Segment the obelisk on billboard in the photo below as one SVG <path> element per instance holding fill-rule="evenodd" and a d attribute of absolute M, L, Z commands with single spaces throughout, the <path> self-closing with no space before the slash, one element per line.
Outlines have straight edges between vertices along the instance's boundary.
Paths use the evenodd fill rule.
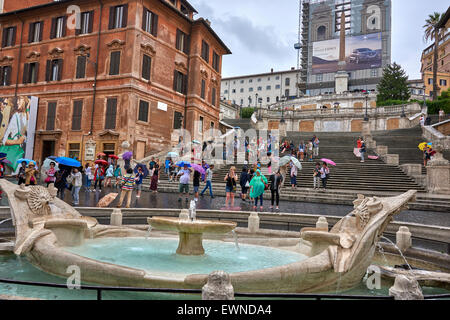
<path fill-rule="evenodd" d="M 345 12 L 343 9 L 341 13 L 340 34 L 340 40 L 338 70 L 337 74 L 335 76 L 335 91 L 338 95 L 348 90 L 348 81 L 349 77 L 347 72 L 345 71 L 346 65 L 346 56 L 345 31 L 346 29 Z"/>

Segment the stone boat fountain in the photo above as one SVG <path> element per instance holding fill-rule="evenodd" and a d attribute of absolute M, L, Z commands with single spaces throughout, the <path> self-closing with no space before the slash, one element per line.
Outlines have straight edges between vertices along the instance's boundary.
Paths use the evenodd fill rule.
<path fill-rule="evenodd" d="M 67 278 L 67 268 L 76 264 L 80 269 L 83 282 L 107 285 L 162 288 L 202 288 L 207 282 L 208 274 L 200 272 L 184 274 L 175 274 L 158 272 L 152 269 L 152 263 L 158 258 L 145 260 L 145 268 L 136 268 L 91 258 L 73 252 L 70 248 L 79 248 L 89 242 L 101 239 L 106 242 L 140 238 L 145 240 L 146 231 L 129 227 L 101 225 L 93 218 L 81 216 L 75 209 L 56 197 L 56 190 L 51 184 L 49 188 L 38 186 L 18 186 L 2 179 L 0 183 L 1 188 L 7 193 L 16 234 L 14 253 L 19 256 L 25 256 L 29 262 L 45 272 Z M 303 253 L 302 258 L 289 263 L 261 269 L 229 273 L 235 292 L 298 292 L 311 293 L 335 291 L 337 287 L 341 290 L 350 289 L 360 284 L 374 256 L 376 245 L 393 216 L 407 207 L 408 202 L 415 200 L 416 191 L 410 191 L 398 196 L 386 198 L 367 198 L 360 196 L 354 203 L 354 210 L 342 219 L 330 230 L 318 228 L 303 228 L 297 249 Z M 202 256 L 204 252 L 202 241 L 202 233 L 226 233 L 237 227 L 235 222 L 190 220 L 183 219 L 154 217 L 147 220 L 153 229 L 179 232 L 179 243 L 177 251 L 181 256 L 187 255 Z M 219 250 L 222 242 L 216 240 Z M 246 263 L 250 265 L 255 262 L 250 260 Z M 257 259 L 266 259 L 264 255 Z M 283 251 L 288 255 L 290 251 Z"/>

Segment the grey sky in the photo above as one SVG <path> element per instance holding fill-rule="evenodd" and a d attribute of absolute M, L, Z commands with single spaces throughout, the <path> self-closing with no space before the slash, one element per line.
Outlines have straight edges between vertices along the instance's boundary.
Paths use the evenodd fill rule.
<path fill-rule="evenodd" d="M 233 54 L 224 58 L 223 63 L 223 76 L 227 77 L 253 73 L 269 72 L 271 68 L 278 70 L 286 70 L 297 65 L 297 54 L 293 46 L 297 41 L 298 19 L 298 0 L 189 0 L 199 13 L 196 18 L 201 16 L 210 19 L 213 28 L 231 50 Z M 430 44 L 423 41 L 423 26 L 428 15 L 435 11 L 440 12 L 445 12 L 449 5 L 449 0 L 392 0 L 392 61 L 401 64 L 411 79 L 420 78 L 420 58 L 422 50 Z"/>

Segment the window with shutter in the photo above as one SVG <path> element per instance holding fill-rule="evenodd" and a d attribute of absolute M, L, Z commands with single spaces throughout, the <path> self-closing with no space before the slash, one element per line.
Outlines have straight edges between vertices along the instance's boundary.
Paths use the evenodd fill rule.
<path fill-rule="evenodd" d="M 42 40 L 43 21 L 38 22 L 30 23 L 29 34 L 28 38 L 28 42 L 31 43 L 38 42 Z"/>
<path fill-rule="evenodd" d="M 92 29 L 92 26 L 93 12 L 91 11 L 87 12 L 85 12 L 81 13 L 80 29 L 75 31 L 78 33 L 76 34 L 87 34 L 92 32 L 91 27 Z"/>
<path fill-rule="evenodd" d="M 8 47 L 13 46 L 15 45 L 16 37 L 16 27 L 8 27 L 3 30 L 3 36 L 2 43 L 2 47 Z"/>
<path fill-rule="evenodd" d="M 72 122 L 72 130 L 81 130 L 82 111 L 83 105 L 83 101 L 81 100 L 77 100 L 79 101 L 74 101 L 73 105 Z"/>
<path fill-rule="evenodd" d="M 120 71 L 120 56 L 121 52 L 119 51 L 113 51 L 112 53 L 111 51 L 110 62 L 110 75 L 118 75 Z"/>
<path fill-rule="evenodd" d="M 216 106 L 216 89 L 214 86 L 212 89 L 212 96 L 211 94 L 212 98 L 210 99 L 212 99 L 211 104 L 214 106 Z"/>
<path fill-rule="evenodd" d="M 76 78 L 79 79 L 85 78 L 86 64 L 86 56 L 78 56 L 77 59 L 76 74 Z"/>
<path fill-rule="evenodd" d="M 213 68 L 218 72 L 219 72 L 220 64 L 220 59 L 219 55 L 215 52 L 213 52 Z"/>
<path fill-rule="evenodd" d="M 65 21 L 66 21 L 65 17 L 57 17 L 55 21 L 55 29 L 54 38 L 60 38 L 65 36 Z"/>
<path fill-rule="evenodd" d="M 202 41 L 202 57 L 208 64 L 209 62 L 209 46 L 203 39 Z"/>
<path fill-rule="evenodd" d="M 12 71 L 12 67 L 10 66 L 3 66 L 5 67 L 0 67 L 0 86 L 8 86 L 11 84 L 10 80 Z"/>
<path fill-rule="evenodd" d="M 105 122 L 105 129 L 115 129 L 116 127 L 116 122 L 117 102 L 117 98 L 108 98 L 107 101 L 106 111 Z"/>
<path fill-rule="evenodd" d="M 25 84 L 29 83 L 29 64 L 27 63 L 24 64 L 23 80 L 23 84 Z"/>
<path fill-rule="evenodd" d="M 140 100 L 139 107 L 138 119 L 139 121 L 148 122 L 149 104 L 148 102 Z"/>
<path fill-rule="evenodd" d="M 202 80 L 201 85 L 201 98 L 204 99 L 205 99 L 206 93 L 206 82 L 203 78 Z"/>
<path fill-rule="evenodd" d="M 142 29 L 156 37 L 157 35 L 158 15 L 157 15 L 151 11 L 144 7 L 143 12 L 143 22 Z"/>
<path fill-rule="evenodd" d="M 174 121 L 173 128 L 174 130 L 181 129 L 182 127 L 182 113 L 175 111 L 174 114 Z"/>
<path fill-rule="evenodd" d="M 182 73 L 176 70 L 175 69 L 174 76 L 174 90 L 180 93 L 181 93 L 185 94 L 187 85 L 187 76 L 186 76 Z"/>
<path fill-rule="evenodd" d="M 146 80 L 150 81 L 151 71 L 151 57 L 147 55 L 144 54 L 143 56 L 142 69 L 142 78 L 146 79 Z"/>
<path fill-rule="evenodd" d="M 49 102 L 48 104 L 47 117 L 46 126 L 46 130 L 55 130 L 55 124 L 56 110 L 56 106 L 57 106 L 56 102 Z"/>
<path fill-rule="evenodd" d="M 128 4 L 124 4 L 126 5 L 112 6 L 110 9 L 109 25 L 109 29 L 125 28 L 127 25 L 128 8 Z"/>

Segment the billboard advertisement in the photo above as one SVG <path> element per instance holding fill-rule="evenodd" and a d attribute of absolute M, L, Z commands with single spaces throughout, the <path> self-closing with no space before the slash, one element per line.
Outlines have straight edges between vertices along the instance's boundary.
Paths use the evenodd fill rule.
<path fill-rule="evenodd" d="M 17 159 L 24 158 L 32 159 L 33 153 L 38 103 L 38 98 L 33 96 L 18 96 L 16 105 L 14 102 L 15 98 L 0 98 L 0 153 L 6 153 L 7 165 L 15 171 L 18 166 Z"/>
<path fill-rule="evenodd" d="M 382 33 L 374 33 L 372 34 L 361 35 L 346 38 L 346 64 L 345 71 L 352 71 L 365 69 L 380 68 L 382 65 Z M 338 71 L 340 39 L 332 39 L 313 43 L 312 74 L 334 73 Z"/>

